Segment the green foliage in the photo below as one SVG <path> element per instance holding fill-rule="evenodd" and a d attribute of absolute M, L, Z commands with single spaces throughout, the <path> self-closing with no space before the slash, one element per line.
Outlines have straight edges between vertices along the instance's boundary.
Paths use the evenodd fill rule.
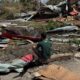
<path fill-rule="evenodd" d="M 28 5 L 27 4 L 27 1 L 29 0 L 20 0 L 20 3 L 24 6 Z"/>
<path fill-rule="evenodd" d="M 20 11 L 21 11 L 23 7 L 18 3 L 14 3 L 12 4 L 5 2 L 1 8 L 0 20 L 1 19 L 14 19 L 16 13 L 20 13 Z"/>
<path fill-rule="evenodd" d="M 22 9 L 29 10 L 36 10 L 37 2 L 34 0 L 20 0 L 20 2 L 24 8 Z"/>
<path fill-rule="evenodd" d="M 63 23 L 58 21 L 54 21 L 50 20 L 50 22 L 49 20 L 46 26 L 45 25 L 46 29 L 47 30 L 51 30 L 56 28 L 61 27 L 64 25 Z"/>
<path fill-rule="evenodd" d="M 49 0 L 48 4 L 52 4 L 55 5 L 62 1 L 65 1 L 63 0 Z"/>
<path fill-rule="evenodd" d="M 77 45 L 79 45 L 80 44 L 80 40 L 75 40 L 75 39 L 72 41 L 71 42 Z"/>
<path fill-rule="evenodd" d="M 36 28 L 41 31 L 46 32 L 46 31 L 54 29 L 59 27 L 63 27 L 64 23 L 56 21 L 49 20 L 48 22 L 34 22 L 34 21 L 29 24 L 29 26 Z"/>
<path fill-rule="evenodd" d="M 8 15 L 7 14 L 6 19 L 14 19 L 14 14 L 12 13 L 7 13 Z"/>

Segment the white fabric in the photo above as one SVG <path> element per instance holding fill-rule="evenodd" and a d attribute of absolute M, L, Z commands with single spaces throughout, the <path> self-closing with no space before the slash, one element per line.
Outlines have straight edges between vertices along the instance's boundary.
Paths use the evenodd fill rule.
<path fill-rule="evenodd" d="M 12 63 L 0 63 L 0 72 L 5 73 L 7 73 L 11 71 L 12 70 L 14 70 L 20 73 L 21 72 L 22 72 L 25 65 L 28 64 L 28 63 L 20 59 L 15 59 L 17 60 L 12 61 Z"/>

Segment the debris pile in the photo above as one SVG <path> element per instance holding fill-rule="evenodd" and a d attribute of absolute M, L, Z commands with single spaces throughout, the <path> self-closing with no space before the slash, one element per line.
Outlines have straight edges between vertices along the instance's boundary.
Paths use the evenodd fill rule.
<path fill-rule="evenodd" d="M 63 80 L 80 80 L 79 73 L 78 75 L 77 70 L 80 74 L 79 69 L 80 71 L 80 64 L 79 60 L 80 56 L 79 50 L 80 51 L 80 10 L 80 5 L 78 0 L 76 4 L 74 0 L 72 3 L 72 0 L 67 0 L 65 1 L 58 3 L 60 4 L 52 5 L 48 5 L 42 1 L 42 6 L 35 12 L 28 12 L 24 14 L 19 14 L 19 18 L 12 20 L 1 21 L 0 24 L 1 28 L 0 26 L 0 73 L 7 73 L 6 77 L 10 75 L 12 75 L 12 76 L 18 73 L 19 73 L 18 79 L 19 78 L 22 80 Z M 37 25 L 37 20 L 42 24 L 39 29 L 39 26 L 40 25 L 38 25 L 34 27 L 30 25 L 31 23 L 30 20 L 35 20 L 35 21 Z M 5 80 L 6 78 L 3 79 L 3 76 L 4 75 L 0 76 L 2 80 Z M 57 22 L 57 21 L 62 23 L 64 24 L 59 25 Z M 48 21 L 55 22 L 52 24 Z M 49 22 L 49 26 L 45 24 Z M 12 73 L 10 72 L 18 72 L 16 73 Z M 15 80 L 18 78 L 16 77 L 15 77 Z M 57 26 L 58 24 L 59 26 L 59 27 Z M 11 80 L 11 79 L 12 78 L 8 79 Z M 42 22 L 43 20 L 43 23 L 41 23 Z M 29 23 L 27 22 L 30 22 L 30 24 Z M 44 22 L 44 26 L 43 24 Z M 56 23 L 56 27 L 55 25 Z M 36 28 L 37 26 L 38 28 Z M 9 73 L 11 74 L 8 74 Z"/>

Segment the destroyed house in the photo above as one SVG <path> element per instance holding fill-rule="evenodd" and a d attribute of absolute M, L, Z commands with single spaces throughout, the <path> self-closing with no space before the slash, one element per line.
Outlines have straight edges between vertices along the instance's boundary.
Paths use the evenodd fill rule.
<path fill-rule="evenodd" d="M 33 17 L 32 19 L 44 19 L 53 18 L 58 16 L 60 15 L 56 12 L 54 12 L 54 11 L 47 7 L 43 6 L 44 7 L 41 7 Z"/>

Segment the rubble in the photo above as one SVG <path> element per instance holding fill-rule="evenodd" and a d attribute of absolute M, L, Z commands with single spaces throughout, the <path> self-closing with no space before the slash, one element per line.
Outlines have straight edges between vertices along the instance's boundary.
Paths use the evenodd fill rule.
<path fill-rule="evenodd" d="M 79 2 L 78 5 L 78 9 L 72 6 L 74 3 L 70 2 L 68 2 L 68 0 L 58 3 L 60 4 L 54 5 L 47 5 L 45 1 L 45 3 L 43 3 L 43 0 L 41 0 L 42 2 L 41 4 L 43 5 L 36 11 L 31 11 L 24 14 L 24 13 L 19 14 L 19 16 L 20 18 L 14 20 L 10 20 L 2 21 L 0 23 L 0 62 L 0 72 L 1 72 L 6 73 L 8 74 L 6 75 L 2 75 L 2 73 L 1 73 L 0 78 L 2 80 L 13 80 L 13 79 L 17 80 L 21 79 L 19 80 L 78 80 L 80 79 L 79 74 L 80 76 L 80 55 L 79 51 L 80 47 L 80 22 L 78 21 L 80 16 L 79 15 Z M 56 23 L 57 25 L 57 20 L 58 21 L 63 23 L 68 23 L 67 27 L 66 24 L 63 26 L 62 24 L 60 27 L 56 28 L 54 28 L 58 26 L 54 26 L 53 29 L 50 27 L 53 26 L 49 24 L 50 30 L 47 31 L 45 27 L 48 22 L 48 20 L 55 21 Z M 39 27 L 38 25 L 34 27 L 31 25 L 29 24 L 31 24 L 30 20 L 36 20 L 38 19 L 40 22 L 40 24 L 42 24 L 39 29 L 40 29 L 39 31 L 35 31 L 35 27 Z M 42 21 L 45 22 L 45 26 L 43 28 L 43 25 Z M 37 22 L 35 21 L 36 23 L 37 25 Z M 35 54 L 36 52 L 37 54 L 37 55 Z M 54 25 L 55 25 L 55 23 L 53 24 Z M 29 21 L 30 23 L 28 23 Z M 1 30 L 2 29 L 4 30 Z M 41 32 L 40 31 L 41 29 Z"/>

